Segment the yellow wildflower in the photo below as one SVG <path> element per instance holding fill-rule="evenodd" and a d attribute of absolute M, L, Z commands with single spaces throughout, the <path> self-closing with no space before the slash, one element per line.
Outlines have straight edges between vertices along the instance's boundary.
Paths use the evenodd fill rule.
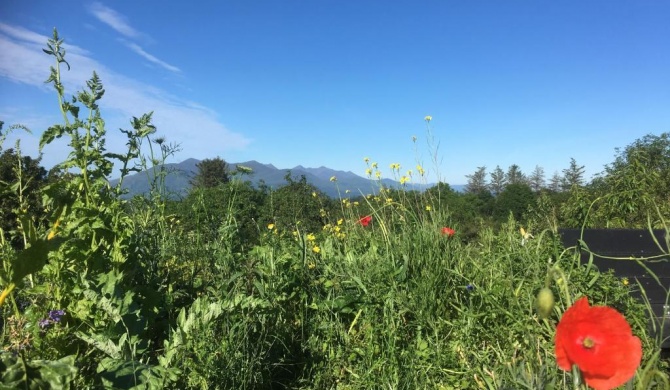
<path fill-rule="evenodd" d="M 309 262 L 308 265 L 308 267 L 310 270 L 315 268 L 316 266 L 317 265 L 313 262 Z"/>
<path fill-rule="evenodd" d="M 428 115 L 424 117 L 424 119 L 426 122 L 430 122 L 432 120 L 432 116 Z"/>
<path fill-rule="evenodd" d="M 400 179 L 400 183 L 401 185 L 405 185 L 409 180 L 409 177 L 405 176 L 402 176 Z"/>
<path fill-rule="evenodd" d="M 272 223 L 271 223 L 267 225 L 267 228 L 270 230 L 274 229 L 275 225 Z"/>
<path fill-rule="evenodd" d="M 306 238 L 308 241 L 312 241 L 312 242 L 316 240 L 316 238 L 314 234 L 310 233 L 306 236 Z"/>
<path fill-rule="evenodd" d="M 401 166 L 400 165 L 399 163 L 393 163 L 389 165 L 392 170 L 399 170 Z"/>
<path fill-rule="evenodd" d="M 312 197 L 317 197 L 317 193 L 316 192 L 312 192 Z"/>
<path fill-rule="evenodd" d="M 371 176 L 372 174 L 372 169 L 369 168 L 365 170 L 365 172 L 367 176 Z"/>
<path fill-rule="evenodd" d="M 364 160 L 365 163 L 369 163 L 370 159 L 367 157 L 365 157 Z"/>
<path fill-rule="evenodd" d="M 416 168 L 420 175 L 424 177 L 425 171 L 421 165 L 417 165 Z"/>
<path fill-rule="evenodd" d="M 377 171 L 376 171 L 375 175 L 377 179 L 380 179 L 381 177 L 381 172 Z"/>
<path fill-rule="evenodd" d="M 372 168 L 376 169 L 378 168 L 378 164 L 377 162 L 373 162 L 371 166 L 372 166 Z"/>
<path fill-rule="evenodd" d="M 358 201 L 354 201 L 353 204 L 354 206 L 358 206 L 359 204 L 359 202 Z"/>
<path fill-rule="evenodd" d="M 625 277 L 623 278 L 622 279 L 622 283 L 624 286 L 628 286 L 629 284 L 629 279 Z"/>
<path fill-rule="evenodd" d="M 342 225 L 344 221 L 343 218 L 341 218 L 337 220 L 337 225 Z"/>
<path fill-rule="evenodd" d="M 425 205 L 425 210 L 427 211 L 431 211 L 432 209 L 433 208 L 429 205 L 427 205 L 426 207 Z"/>
<path fill-rule="evenodd" d="M 315 245 L 314 245 L 312 249 L 313 252 L 317 254 L 321 252 L 321 250 L 319 246 Z"/>
<path fill-rule="evenodd" d="M 336 176 L 332 176 L 330 179 L 331 182 L 336 182 L 337 180 Z"/>
<path fill-rule="evenodd" d="M 346 191 L 345 189 L 345 193 L 347 194 L 351 192 L 348 188 Z"/>

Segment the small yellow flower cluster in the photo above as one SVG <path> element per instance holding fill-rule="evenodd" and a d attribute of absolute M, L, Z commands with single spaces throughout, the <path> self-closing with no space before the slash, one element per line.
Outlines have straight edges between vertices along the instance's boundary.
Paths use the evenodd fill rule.
<path fill-rule="evenodd" d="M 306 239 L 311 242 L 314 242 L 316 239 L 315 235 L 313 233 L 309 233 L 308 235 L 307 233 Z"/>
<path fill-rule="evenodd" d="M 429 205 L 427 205 L 426 207 L 425 205 L 425 210 L 427 211 L 431 211 L 432 209 L 433 208 Z"/>
<path fill-rule="evenodd" d="M 328 224 L 324 225 L 323 230 L 324 231 L 330 233 L 335 237 L 339 239 L 343 239 L 346 237 L 346 233 L 343 231 L 341 226 L 339 225 L 342 225 L 343 221 L 342 219 L 338 220 L 336 227 L 330 224 Z"/>
<path fill-rule="evenodd" d="M 392 163 L 391 165 L 390 163 L 390 168 L 395 171 L 399 171 L 401 169 L 401 165 L 398 163 Z"/>
<path fill-rule="evenodd" d="M 425 175 L 425 171 L 421 165 L 417 165 L 416 168 L 420 175 L 423 176 Z"/>
<path fill-rule="evenodd" d="M 318 245 L 314 245 L 312 248 L 312 250 L 315 254 L 319 254 L 321 251 L 320 247 Z"/>
<path fill-rule="evenodd" d="M 410 179 L 408 176 L 402 176 L 399 181 L 401 185 L 405 185 Z"/>

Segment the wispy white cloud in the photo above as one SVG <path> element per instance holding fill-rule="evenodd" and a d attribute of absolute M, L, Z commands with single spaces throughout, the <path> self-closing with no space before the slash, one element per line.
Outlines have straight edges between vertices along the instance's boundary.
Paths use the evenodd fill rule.
<path fill-rule="evenodd" d="M 135 39 L 146 36 L 130 25 L 125 16 L 110 8 L 98 2 L 94 2 L 89 8 L 90 12 L 99 20 L 112 28 L 126 38 Z M 136 53 L 148 61 L 172 72 L 179 73 L 179 68 L 164 61 L 149 53 L 137 44 L 127 41 L 126 46 Z"/>
<path fill-rule="evenodd" d="M 106 92 L 100 104 L 104 116 L 107 120 L 109 135 L 108 146 L 117 145 L 122 146 L 125 142 L 125 136 L 113 130 L 119 127 L 128 128 L 128 120 L 133 116 L 139 116 L 147 112 L 153 111 L 154 124 L 158 127 L 158 132 L 172 142 L 180 143 L 183 151 L 190 157 L 203 158 L 220 155 L 223 151 L 243 150 L 251 143 L 250 139 L 229 129 L 221 123 L 218 113 L 211 109 L 176 96 L 161 88 L 123 75 L 96 61 L 85 49 L 65 44 L 66 57 L 72 69 L 61 74 L 68 94 L 73 94 L 77 89 L 81 89 L 95 69 L 103 82 Z M 0 24 L 0 52 L 4 54 L 0 60 L 0 77 L 38 88 L 45 88 L 44 80 L 48 77 L 48 67 L 54 63 L 41 49 L 45 47 L 48 37 L 17 26 Z"/>
<path fill-rule="evenodd" d="M 164 68 L 170 71 L 178 73 L 182 71 L 177 67 L 169 64 L 144 51 L 141 47 L 136 44 L 132 43 L 127 43 L 128 47 L 135 52 L 147 60 Z"/>
<path fill-rule="evenodd" d="M 102 22 L 106 24 L 127 38 L 138 38 L 141 34 L 128 23 L 126 17 L 98 2 L 93 2 L 89 8 L 91 13 Z"/>

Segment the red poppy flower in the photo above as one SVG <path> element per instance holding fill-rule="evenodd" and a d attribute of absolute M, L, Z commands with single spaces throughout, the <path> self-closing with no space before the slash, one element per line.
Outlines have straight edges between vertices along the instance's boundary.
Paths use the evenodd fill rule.
<path fill-rule="evenodd" d="M 372 220 L 372 216 L 366 216 L 359 219 L 359 223 L 364 227 L 366 227 L 370 224 Z"/>
<path fill-rule="evenodd" d="M 452 229 L 448 227 L 444 227 L 441 229 L 441 233 L 444 235 L 446 235 L 449 237 L 453 236 L 455 234 L 455 230 Z"/>
<path fill-rule="evenodd" d="M 641 362 L 642 352 L 640 339 L 632 335 L 631 327 L 622 314 L 612 308 L 603 306 L 589 306 L 587 297 L 582 297 L 564 313 L 556 329 L 555 348 L 557 363 L 560 368 L 567 371 L 571 369 L 573 365 L 577 365 L 581 371 L 586 384 L 597 390 L 613 389 L 627 382 L 634 374 Z"/>

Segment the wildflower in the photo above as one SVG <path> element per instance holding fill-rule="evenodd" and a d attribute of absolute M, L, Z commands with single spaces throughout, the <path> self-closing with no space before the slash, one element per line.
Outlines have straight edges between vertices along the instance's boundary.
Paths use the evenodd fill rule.
<path fill-rule="evenodd" d="M 400 184 L 403 185 L 404 185 L 410 180 L 409 177 L 405 176 L 402 176 L 400 179 Z"/>
<path fill-rule="evenodd" d="M 386 201 L 387 204 L 391 204 L 393 203 L 393 199 L 391 198 L 387 198 Z"/>
<path fill-rule="evenodd" d="M 400 170 L 401 166 L 399 163 L 392 163 L 391 165 L 390 163 L 390 168 L 393 170 Z"/>
<path fill-rule="evenodd" d="M 337 220 L 337 225 L 342 225 L 344 221 L 344 220 L 345 219 L 341 218 Z"/>
<path fill-rule="evenodd" d="M 368 215 L 359 219 L 359 223 L 364 227 L 366 227 L 370 224 L 372 220 L 372 216 Z"/>
<path fill-rule="evenodd" d="M 377 171 L 376 170 L 375 177 L 378 179 L 382 178 L 381 177 L 381 172 Z"/>
<path fill-rule="evenodd" d="M 628 286 L 629 284 L 629 279 L 625 277 L 623 278 L 622 279 L 622 283 L 624 286 Z"/>
<path fill-rule="evenodd" d="M 345 193 L 347 194 L 351 192 L 348 188 L 346 191 L 345 189 Z"/>
<path fill-rule="evenodd" d="M 641 342 L 639 338 L 632 335 L 631 327 L 622 314 L 612 308 L 604 306 L 589 306 L 587 297 L 582 297 L 566 310 L 556 328 L 555 349 L 557 364 L 562 370 L 569 371 L 575 364 L 581 370 L 585 383 L 597 390 L 604 389 L 613 389 L 627 382 L 634 374 L 640 364 L 642 355 Z"/>
<path fill-rule="evenodd" d="M 267 228 L 270 230 L 274 229 L 275 225 L 272 223 L 271 223 L 267 225 Z"/>
<path fill-rule="evenodd" d="M 363 159 L 366 164 L 369 163 L 370 159 L 367 157 L 366 157 Z"/>
<path fill-rule="evenodd" d="M 314 245 L 312 249 L 313 252 L 317 254 L 321 252 L 321 250 L 319 246 L 315 245 Z"/>
<path fill-rule="evenodd" d="M 474 290 L 474 286 L 471 284 L 467 284 L 469 285 L 465 285 L 467 286 L 465 287 L 467 291 L 472 291 Z"/>
<path fill-rule="evenodd" d="M 66 315 L 64 310 L 50 310 L 47 318 L 43 319 L 38 322 L 38 326 L 43 330 L 47 329 L 52 325 L 61 321 L 62 316 Z"/>
<path fill-rule="evenodd" d="M 372 174 L 372 169 L 368 168 L 365 171 L 365 172 L 367 176 L 371 176 Z"/>
<path fill-rule="evenodd" d="M 65 311 L 63 310 L 51 310 L 49 313 L 49 319 L 54 322 L 60 322 L 61 318 L 61 317 L 65 315 Z"/>
<path fill-rule="evenodd" d="M 448 227 L 444 227 L 441 229 L 441 233 L 446 236 L 449 237 L 453 236 L 455 234 L 455 230 L 452 229 Z"/>
<path fill-rule="evenodd" d="M 420 175 L 424 177 L 425 171 L 421 165 L 417 165 L 416 168 Z"/>
<path fill-rule="evenodd" d="M 429 205 L 427 205 L 426 207 L 425 205 L 425 210 L 427 211 L 431 211 L 432 209 L 433 208 Z"/>
<path fill-rule="evenodd" d="M 359 202 L 358 201 L 354 201 L 353 204 L 354 206 L 358 206 L 359 204 Z"/>
<path fill-rule="evenodd" d="M 432 116 L 428 115 L 424 117 L 424 119 L 426 122 L 430 122 L 432 120 Z"/>
<path fill-rule="evenodd" d="M 522 237 L 521 244 L 523 247 L 527 241 L 535 237 L 529 232 L 526 232 L 524 228 L 522 227 L 520 227 L 520 232 Z"/>
<path fill-rule="evenodd" d="M 306 238 L 308 241 L 312 241 L 312 242 L 316 240 L 316 238 L 314 234 L 310 233 L 306 236 Z"/>
<path fill-rule="evenodd" d="M 316 192 L 312 192 L 312 197 L 317 197 L 317 193 Z"/>
<path fill-rule="evenodd" d="M 310 270 L 315 268 L 316 266 L 317 265 L 313 262 L 309 262 L 311 263 L 308 263 L 308 267 Z"/>
<path fill-rule="evenodd" d="M 330 179 L 331 182 L 336 182 L 337 180 L 336 176 L 332 176 Z"/>
<path fill-rule="evenodd" d="M 416 142 L 417 138 L 416 136 L 412 136 L 412 142 Z"/>

